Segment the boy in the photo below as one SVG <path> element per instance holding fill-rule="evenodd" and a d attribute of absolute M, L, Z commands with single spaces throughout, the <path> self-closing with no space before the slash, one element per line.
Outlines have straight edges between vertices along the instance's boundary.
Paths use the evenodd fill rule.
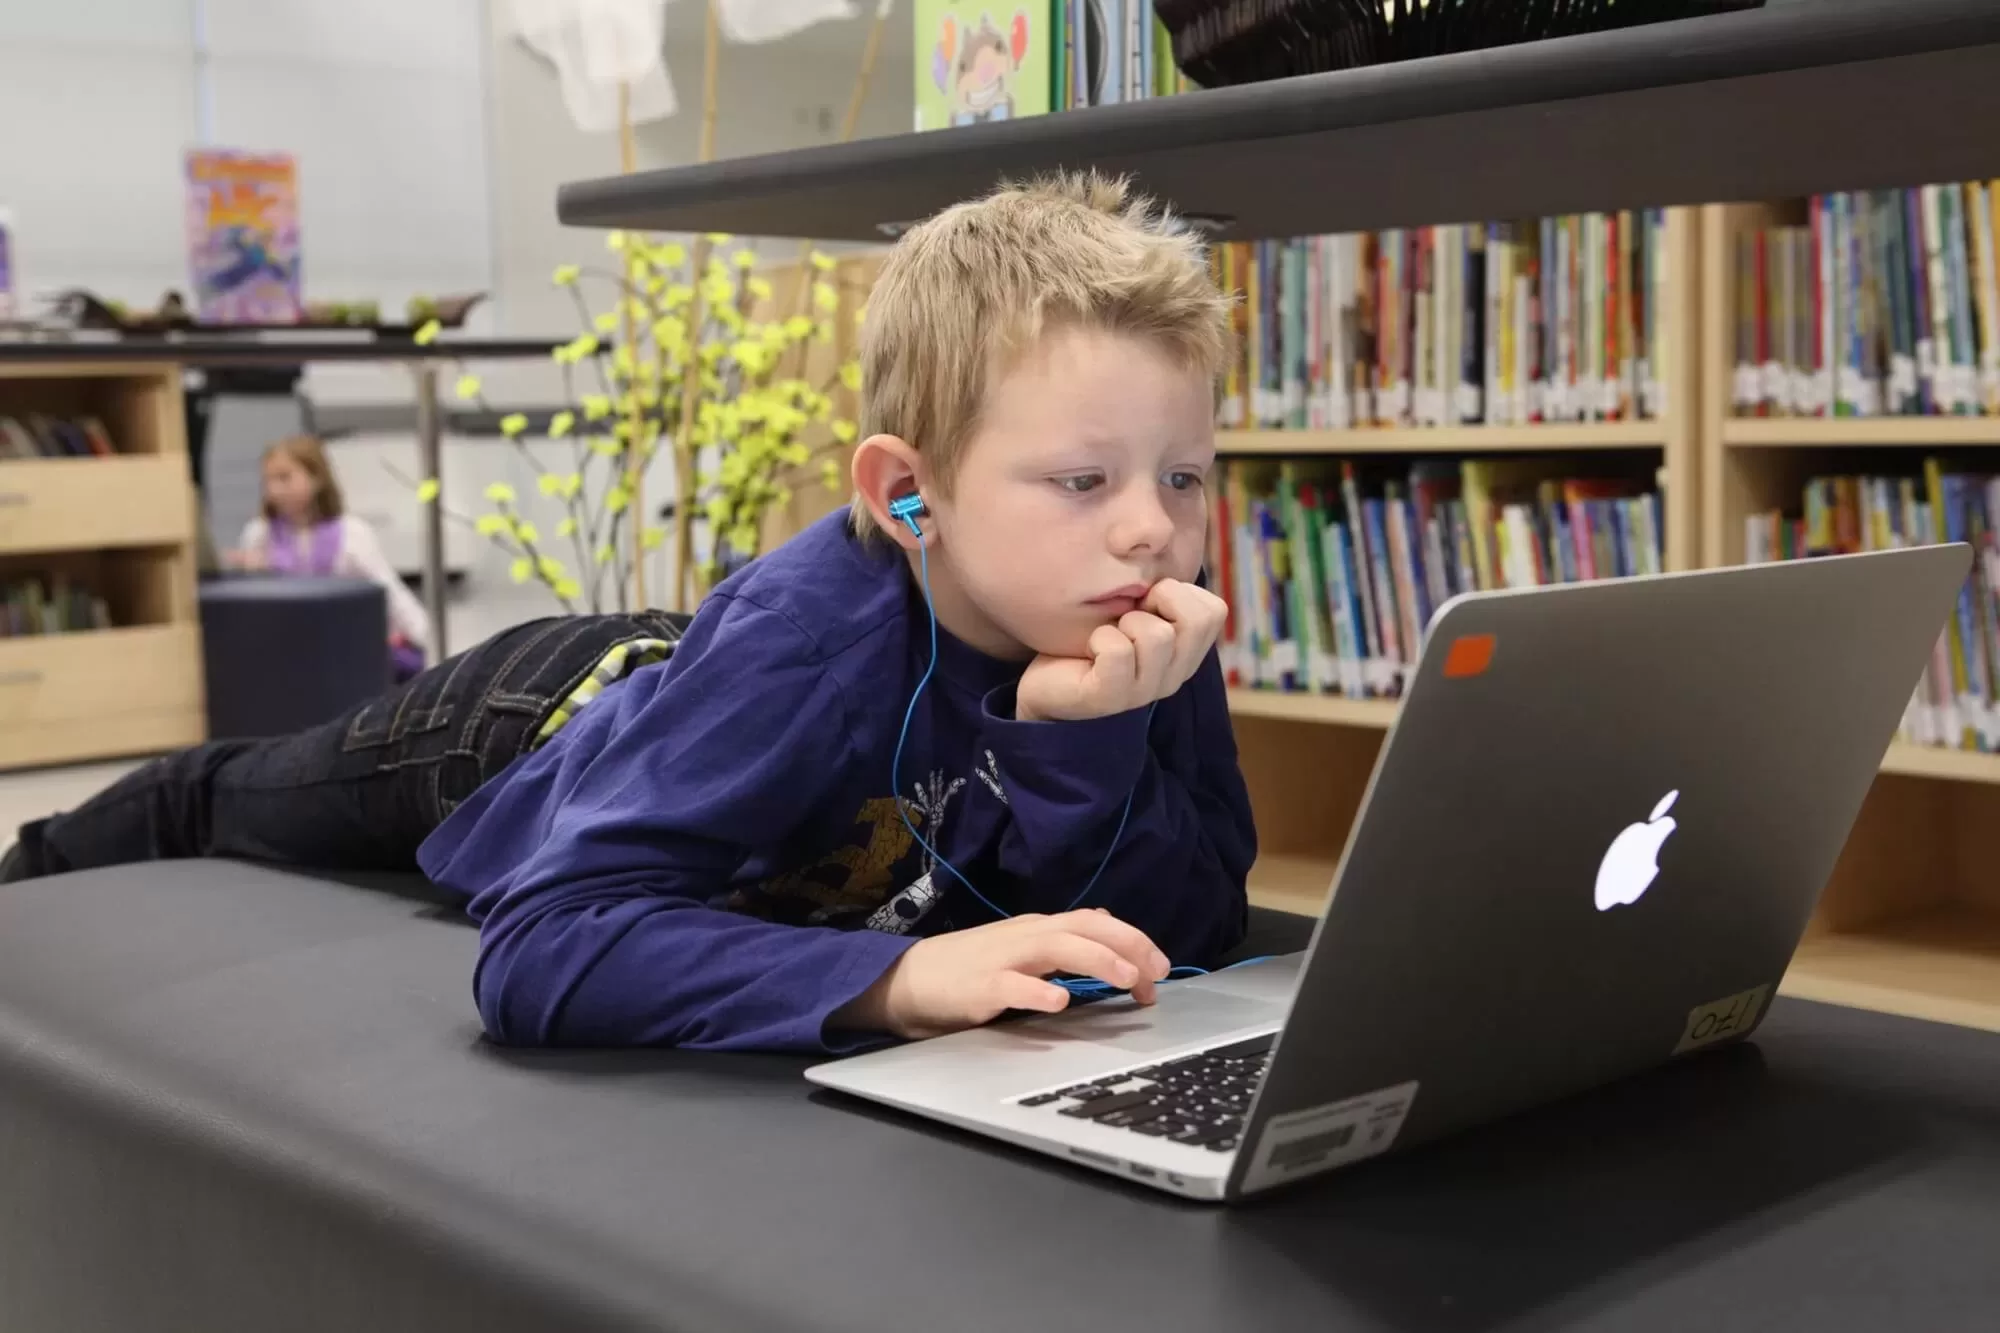
<path fill-rule="evenodd" d="M 997 191 L 915 227 L 884 263 L 863 333 L 862 441 L 852 458 L 853 505 L 724 581 L 689 624 L 663 616 L 561 618 L 513 630 L 336 723 L 276 742 L 214 743 L 150 764 L 78 811 L 23 830 L 20 869 L 31 874 L 151 856 L 220 854 L 333 866 L 418 866 L 463 897 L 482 934 L 473 990 L 487 1030 L 498 1042 L 832 1050 L 977 1026 L 1011 1009 L 1059 1011 L 1069 999 L 1050 974 L 1096 976 L 1149 1002 L 1170 964 L 1204 964 L 1241 938 L 1254 837 L 1213 646 L 1225 608 L 1196 582 L 1204 547 L 1215 374 L 1225 346 L 1226 310 L 1195 239 L 1107 180 L 1086 175 Z"/>

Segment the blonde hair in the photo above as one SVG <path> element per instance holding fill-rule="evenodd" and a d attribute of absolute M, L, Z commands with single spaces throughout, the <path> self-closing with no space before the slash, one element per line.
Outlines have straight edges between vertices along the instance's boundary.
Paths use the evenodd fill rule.
<path fill-rule="evenodd" d="M 1121 179 L 1090 172 L 1048 176 L 1023 184 L 1007 183 L 984 197 L 953 206 L 912 229 L 889 254 L 870 293 L 861 338 L 860 437 L 885 433 L 905 440 L 928 460 L 937 486 L 948 495 L 961 452 L 977 428 L 987 390 L 1053 327 L 1080 327 L 1145 338 L 1164 348 L 1182 364 L 1214 377 L 1228 348 L 1230 300 L 1216 290 L 1201 237 Z M 878 529 L 864 505 L 852 506 L 854 529 L 866 538 Z"/>
<path fill-rule="evenodd" d="M 313 482 L 312 518 L 316 522 L 324 522 L 343 516 L 344 500 L 321 441 L 316 436 L 298 435 L 279 440 L 266 449 L 260 461 L 260 466 L 275 456 L 285 457 L 304 471 Z M 275 520 L 278 516 L 267 500 L 261 507 L 266 520 Z"/>

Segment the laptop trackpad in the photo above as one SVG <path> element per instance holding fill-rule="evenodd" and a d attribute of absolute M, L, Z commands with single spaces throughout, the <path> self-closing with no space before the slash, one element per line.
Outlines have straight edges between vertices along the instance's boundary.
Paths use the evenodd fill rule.
<path fill-rule="evenodd" d="M 1197 1043 L 1265 1022 L 1276 1025 L 1283 1021 L 1284 1005 L 1202 990 L 1170 997 L 1163 987 L 1160 1002 L 1148 1008 L 1125 999 L 1101 1001 L 1067 1013 L 1005 1025 L 1006 1032 L 1049 1047 L 1085 1043 L 1142 1055 Z"/>

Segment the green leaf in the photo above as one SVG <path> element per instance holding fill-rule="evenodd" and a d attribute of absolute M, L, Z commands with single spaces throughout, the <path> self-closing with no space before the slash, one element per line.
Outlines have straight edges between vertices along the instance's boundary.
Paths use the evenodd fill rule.
<path fill-rule="evenodd" d="M 550 555 L 542 555 L 536 563 L 537 571 L 547 582 L 553 583 L 567 576 L 567 570 L 563 563 Z"/>
<path fill-rule="evenodd" d="M 543 495 L 554 498 L 561 495 L 563 488 L 562 478 L 554 474 L 545 473 L 538 477 L 537 486 Z"/>
<path fill-rule="evenodd" d="M 517 525 L 515 531 L 516 538 L 524 545 L 531 545 L 540 541 L 540 533 L 533 523 L 524 521 Z"/>
<path fill-rule="evenodd" d="M 862 383 L 862 374 L 860 364 L 855 361 L 848 361 L 841 366 L 839 372 L 839 378 L 842 385 L 851 391 L 859 391 Z"/>
<path fill-rule="evenodd" d="M 843 444 L 852 444 L 858 435 L 858 429 L 855 423 L 848 421 L 842 420 L 831 423 L 830 429 L 835 439 Z"/>
<path fill-rule="evenodd" d="M 440 333 L 442 325 L 435 317 L 424 322 L 415 332 L 413 336 L 414 343 L 420 346 L 428 346 L 436 341 Z"/>
<path fill-rule="evenodd" d="M 499 427 L 503 435 L 510 438 L 519 436 L 527 430 L 528 420 L 524 413 L 509 413 L 500 420 Z"/>
<path fill-rule="evenodd" d="M 572 517 L 566 517 L 559 521 L 556 531 L 559 538 L 567 539 L 573 537 L 577 531 L 577 521 Z"/>
<path fill-rule="evenodd" d="M 563 438 L 569 434 L 575 423 L 575 415 L 571 412 L 566 410 L 556 413 L 551 419 L 548 429 L 549 438 Z"/>
<path fill-rule="evenodd" d="M 481 381 L 476 375 L 464 374 L 457 381 L 455 387 L 456 396 L 462 400 L 469 400 L 476 399 L 481 391 Z"/>
<path fill-rule="evenodd" d="M 820 272 L 831 272 L 836 266 L 836 262 L 831 256 L 815 251 L 810 254 L 810 262 L 813 268 Z"/>
<path fill-rule="evenodd" d="M 485 490 L 485 498 L 495 504 L 507 505 L 515 503 L 517 497 L 514 488 L 509 484 L 502 482 L 496 482 L 489 485 Z"/>
<path fill-rule="evenodd" d="M 515 584 L 524 584 L 533 576 L 533 565 L 531 561 L 524 557 L 514 559 L 510 567 L 510 576 Z"/>
<path fill-rule="evenodd" d="M 599 394 L 583 395 L 581 402 L 586 420 L 594 421 L 603 419 L 611 415 L 612 403 L 608 396 Z"/>
<path fill-rule="evenodd" d="M 612 545 L 607 543 L 600 546 L 595 554 L 599 565 L 608 565 L 616 559 L 616 552 Z"/>
<path fill-rule="evenodd" d="M 619 316 L 616 311 L 600 313 L 596 316 L 593 322 L 594 327 L 601 333 L 609 333 L 617 328 L 619 321 Z"/>
<path fill-rule="evenodd" d="M 657 549 L 663 544 L 666 536 L 666 530 L 658 526 L 647 526 L 643 531 L 641 544 L 643 549 L 649 551 Z"/>
<path fill-rule="evenodd" d="M 837 490 L 840 484 L 841 476 L 841 469 L 835 460 L 826 460 L 821 466 L 821 477 L 826 488 L 830 490 Z"/>
<path fill-rule="evenodd" d="M 497 537 L 510 532 L 512 524 L 509 519 L 502 515 L 488 514 L 480 517 L 475 524 L 475 529 L 479 535 L 490 538 Z"/>
<path fill-rule="evenodd" d="M 423 504 L 430 504 L 437 501 L 441 489 L 439 480 L 435 478 L 427 478 L 419 483 L 416 493 L 418 501 Z"/>
<path fill-rule="evenodd" d="M 564 264 L 556 267 L 552 275 L 552 282 L 558 286 L 565 286 L 572 285 L 577 282 L 581 274 L 579 266 L 572 264 Z"/>
<path fill-rule="evenodd" d="M 580 596 L 582 590 L 580 584 L 572 578 L 564 577 L 556 580 L 553 590 L 557 596 L 566 600 L 573 600 Z"/>

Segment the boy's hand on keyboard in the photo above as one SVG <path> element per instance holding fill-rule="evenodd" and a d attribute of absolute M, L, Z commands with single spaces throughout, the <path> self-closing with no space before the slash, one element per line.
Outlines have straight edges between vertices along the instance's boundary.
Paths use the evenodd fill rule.
<path fill-rule="evenodd" d="M 1070 1003 L 1069 992 L 1043 978 L 1055 972 L 1092 977 L 1129 992 L 1142 1005 L 1154 1002 L 1155 983 L 1167 977 L 1170 962 L 1142 932 L 1097 908 L 1046 916 L 1024 916 L 918 941 L 868 990 L 833 1015 L 832 1026 L 881 1031 L 916 1040 L 984 1024 L 1012 1009 L 1058 1013 Z"/>
<path fill-rule="evenodd" d="M 1161 579 L 1152 586 L 1139 608 L 1123 614 L 1115 625 L 1099 626 L 1088 639 L 1089 659 L 1039 656 L 1024 670 L 1016 689 L 1016 719 L 1024 721 L 1076 720 L 1114 715 L 1172 696 L 1198 669 L 1224 626 L 1228 608 L 1222 599 L 1200 587 L 1173 579 Z"/>

